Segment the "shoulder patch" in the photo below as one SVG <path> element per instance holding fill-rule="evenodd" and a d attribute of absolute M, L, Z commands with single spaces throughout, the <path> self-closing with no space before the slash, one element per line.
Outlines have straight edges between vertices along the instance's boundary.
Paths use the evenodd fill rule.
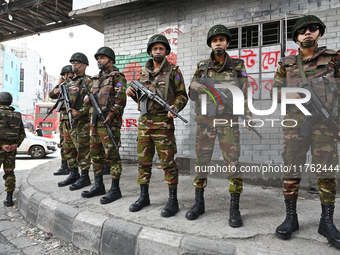
<path fill-rule="evenodd" d="M 123 85 L 121 84 L 123 83 L 119 82 L 115 85 L 119 88 Z"/>
<path fill-rule="evenodd" d="M 181 81 L 181 75 L 176 75 L 176 79 L 179 81 Z"/>
<path fill-rule="evenodd" d="M 244 69 L 241 73 L 242 76 L 247 77 L 247 73 Z"/>

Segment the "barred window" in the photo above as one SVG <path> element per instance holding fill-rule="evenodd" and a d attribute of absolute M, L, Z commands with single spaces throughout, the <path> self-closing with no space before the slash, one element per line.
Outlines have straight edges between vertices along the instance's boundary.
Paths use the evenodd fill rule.
<path fill-rule="evenodd" d="M 274 22 L 266 23 L 263 24 L 262 35 L 262 45 L 264 45 L 275 44 L 280 43 L 280 22 L 278 21 Z"/>
<path fill-rule="evenodd" d="M 259 30 L 259 29 L 258 25 L 252 25 L 254 26 L 250 26 L 242 27 L 242 47 L 249 47 L 258 46 Z"/>

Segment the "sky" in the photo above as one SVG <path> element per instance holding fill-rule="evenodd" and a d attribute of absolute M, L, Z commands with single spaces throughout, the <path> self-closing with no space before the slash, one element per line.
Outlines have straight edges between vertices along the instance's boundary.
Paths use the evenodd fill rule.
<path fill-rule="evenodd" d="M 26 45 L 27 48 L 31 50 L 35 50 L 43 60 L 47 73 L 58 77 L 63 66 L 70 64 L 69 60 L 73 53 L 78 52 L 84 53 L 87 57 L 89 61 L 89 65 L 86 70 L 86 74 L 90 75 L 94 75 L 99 72 L 94 55 L 98 49 L 104 45 L 104 35 L 101 33 L 85 25 L 82 25 L 41 34 L 4 42 L 8 47 L 21 47 Z"/>

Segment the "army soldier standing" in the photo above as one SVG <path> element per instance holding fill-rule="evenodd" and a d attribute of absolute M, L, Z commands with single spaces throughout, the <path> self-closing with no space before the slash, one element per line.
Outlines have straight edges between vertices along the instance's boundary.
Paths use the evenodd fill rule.
<path fill-rule="evenodd" d="M 13 193 L 15 189 L 15 182 L 16 180 L 14 172 L 15 166 L 15 157 L 17 153 L 17 149 L 20 145 L 26 136 L 20 113 L 14 111 L 14 108 L 10 106 L 13 100 L 11 94 L 7 92 L 0 92 L 0 168 L 3 163 L 4 174 L 3 178 L 5 181 L 7 196 L 3 203 L 7 207 L 13 206 Z"/>
<path fill-rule="evenodd" d="M 278 97 L 281 98 L 281 87 L 298 87 L 303 84 L 307 84 L 321 100 L 327 109 L 339 124 L 339 98 L 340 56 L 338 52 L 322 47 L 318 47 L 318 40 L 323 36 L 326 26 L 318 17 L 312 15 L 308 15 L 297 20 L 292 29 L 292 33 L 293 39 L 300 47 L 298 55 L 292 55 L 284 58 L 280 61 L 275 77 L 273 88 L 277 88 L 278 92 Z M 296 166 L 304 165 L 306 161 L 306 154 L 311 145 L 312 163 L 315 165 L 320 164 L 322 171 L 316 171 L 322 211 L 318 232 L 326 237 L 333 246 L 340 248 L 340 234 L 333 223 L 333 219 L 336 190 L 336 171 L 329 170 L 339 167 L 337 144 L 329 130 L 320 120 L 316 120 L 306 138 L 299 135 L 302 123 L 306 117 L 294 104 L 287 108 L 287 114 L 284 119 L 293 119 L 298 123 L 294 127 L 283 127 L 284 139 L 283 150 L 282 155 L 285 166 L 290 166 L 291 170 Z M 299 186 L 301 178 L 300 172 L 296 170 L 296 173 L 284 173 L 282 178 L 283 184 L 283 190 L 286 207 L 286 217 L 284 221 L 276 230 L 276 235 L 282 239 L 289 239 L 294 231 L 298 230 L 299 226 L 296 208 Z M 286 97 L 292 99 L 297 99 L 301 98 L 299 94 L 290 92 Z"/>
<path fill-rule="evenodd" d="M 73 120 L 72 124 L 73 126 L 73 131 L 70 126 L 70 121 L 67 112 L 65 111 L 62 117 L 64 136 L 64 154 L 69 164 L 70 172 L 71 172 L 67 179 L 57 184 L 61 187 L 68 185 L 70 190 L 76 190 L 91 185 L 90 179 L 88 174 L 89 172 L 91 162 L 90 155 L 90 147 L 89 143 L 90 139 L 90 122 L 88 110 L 83 107 L 83 100 L 86 94 L 83 85 L 89 81 L 85 71 L 89 63 L 87 57 L 82 53 L 77 52 L 72 55 L 70 59 L 74 76 L 66 85 L 71 109 L 68 110 L 72 112 Z M 78 165 L 81 169 L 81 176 L 78 172 Z"/>
<path fill-rule="evenodd" d="M 61 110 L 60 113 L 59 131 L 60 137 L 60 144 L 61 152 L 60 150 L 61 158 L 61 167 L 57 170 L 52 173 L 55 175 L 65 175 L 69 174 L 69 169 L 67 161 L 64 153 L 64 149 L 63 145 L 64 141 L 63 127 L 62 122 L 63 110 Z M 72 66 L 70 65 L 65 65 L 61 70 L 60 74 L 61 76 L 58 83 L 52 90 L 49 94 L 49 97 L 53 99 L 57 99 L 58 98 L 59 90 L 59 86 L 60 84 L 69 82 L 70 80 L 73 76 Z M 65 107 L 64 110 L 65 112 Z"/>
<path fill-rule="evenodd" d="M 196 139 L 196 151 L 197 157 L 195 163 L 195 168 L 209 165 L 212 156 L 216 135 L 218 137 L 225 165 L 228 167 L 234 167 L 237 171 L 228 174 L 229 182 L 229 191 L 231 195 L 229 222 L 230 227 L 239 227 L 243 225 L 239 208 L 239 199 L 243 189 L 243 181 L 239 172 L 240 165 L 239 161 L 240 153 L 239 129 L 237 124 L 230 125 L 231 122 L 238 122 L 238 116 L 233 116 L 232 110 L 223 105 L 218 105 L 216 112 L 216 116 L 210 117 L 201 114 L 201 96 L 207 88 L 199 80 L 202 76 L 211 77 L 214 83 L 234 85 L 239 87 L 247 98 L 248 81 L 243 59 L 231 59 L 226 50 L 231 41 L 231 32 L 223 25 L 215 25 L 208 31 L 207 40 L 207 45 L 213 49 L 209 59 L 199 62 L 189 90 L 189 96 L 195 103 L 196 119 L 197 124 Z M 205 212 L 204 195 L 204 189 L 207 184 L 207 173 L 198 171 L 195 174 L 194 186 L 195 184 L 195 203 L 191 209 L 186 213 L 186 218 L 193 221 Z M 228 120 L 228 124 L 214 127 L 213 124 L 214 119 L 223 119 Z M 245 100 L 245 113 L 249 118 L 250 112 Z M 229 90 L 220 89 L 231 98 L 232 96 Z M 207 101 L 207 110 L 213 102 L 211 99 Z M 248 129 L 250 127 L 244 126 Z"/>
<path fill-rule="evenodd" d="M 100 199 L 100 203 L 105 204 L 112 202 L 122 197 L 119 184 L 122 168 L 119 151 L 115 146 L 103 124 L 107 123 L 110 127 L 114 135 L 117 146 L 120 146 L 120 130 L 122 123 L 122 117 L 126 103 L 126 80 L 124 76 L 113 64 L 115 64 L 115 55 L 113 50 L 108 47 L 100 47 L 95 55 L 98 67 L 101 70 L 98 75 L 93 76 L 89 85 L 94 95 L 99 106 L 106 117 L 106 121 L 102 124 L 93 107 L 90 110 L 91 115 L 90 148 L 90 152 L 94 167 L 95 185 L 88 191 L 82 191 L 82 197 L 91 197 L 105 194 L 105 188 L 103 182 L 103 176 L 105 161 L 111 168 L 112 181 L 111 188 L 107 194 Z M 90 100 L 87 96 L 84 101 L 86 104 L 90 104 Z"/>
<path fill-rule="evenodd" d="M 178 172 L 178 168 L 174 160 L 174 156 L 177 152 L 174 133 L 174 122 L 173 120 L 176 116 L 169 112 L 153 100 L 149 100 L 147 107 L 148 114 L 140 115 L 138 125 L 138 140 L 137 144 L 138 162 L 138 175 L 137 179 L 141 191 L 140 198 L 128 208 L 131 212 L 135 212 L 150 204 L 149 195 L 148 190 L 151 176 L 152 162 L 156 147 L 160 162 L 165 174 L 165 181 L 169 187 L 169 198 L 167 204 L 160 213 L 164 217 L 174 216 L 179 211 L 177 196 Z M 165 36 L 157 34 L 150 38 L 147 47 L 147 52 L 153 58 L 146 62 L 145 68 L 141 73 L 139 80 L 142 84 L 152 91 L 156 93 L 172 106 L 170 107 L 180 112 L 185 106 L 188 99 L 182 74 L 178 67 L 167 61 L 166 57 L 171 51 L 169 43 Z M 136 101 L 136 91 L 130 86 L 126 93 Z M 139 101 L 138 108 L 140 110 L 141 106 Z"/>

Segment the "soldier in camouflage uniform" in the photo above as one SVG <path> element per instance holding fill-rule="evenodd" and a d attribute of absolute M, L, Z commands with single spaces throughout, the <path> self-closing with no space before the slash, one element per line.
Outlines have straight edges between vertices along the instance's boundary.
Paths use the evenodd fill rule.
<path fill-rule="evenodd" d="M 26 136 L 20 113 L 13 110 L 15 109 L 9 105 L 12 103 L 12 97 L 10 93 L 6 92 L 0 92 L 0 168 L 3 163 L 4 173 L 3 178 L 5 180 L 5 184 L 7 195 L 6 199 L 4 201 L 4 205 L 7 207 L 13 206 L 13 193 L 15 189 L 15 182 L 16 180 L 14 172 L 15 166 L 15 157 L 17 153 L 17 149 L 20 145 Z"/>
<path fill-rule="evenodd" d="M 120 146 L 120 130 L 122 123 L 122 117 L 126 103 L 126 80 L 124 74 L 120 73 L 117 67 L 114 66 L 115 62 L 115 55 L 113 50 L 108 47 L 100 47 L 95 55 L 99 69 L 101 70 L 98 75 L 93 76 L 88 86 L 94 95 L 98 104 L 101 108 L 102 112 L 107 116 L 104 123 L 108 123 L 114 135 L 117 146 Z M 122 197 L 119 184 L 122 168 L 121 159 L 119 153 L 109 135 L 108 132 L 95 112 L 92 106 L 90 110 L 91 115 L 90 148 L 91 157 L 94 166 L 95 186 L 88 191 L 82 191 L 82 197 L 91 197 L 105 194 L 105 187 L 103 183 L 103 174 L 106 161 L 111 168 L 111 173 L 112 181 L 111 188 L 107 194 L 99 200 L 101 204 L 106 204 L 114 201 Z M 87 96 L 84 101 L 88 106 L 91 102 Z"/>
<path fill-rule="evenodd" d="M 213 49 L 209 59 L 199 62 L 189 90 L 189 96 L 195 103 L 196 119 L 197 124 L 196 139 L 196 151 L 197 157 L 195 163 L 195 169 L 208 166 L 211 160 L 216 136 L 218 137 L 223 156 L 224 162 L 227 167 L 234 167 L 236 171 L 228 174 L 229 182 L 229 190 L 231 197 L 229 221 L 229 225 L 233 227 L 239 227 L 243 225 L 239 208 L 239 198 L 243 188 L 243 182 L 239 171 L 240 165 L 239 161 L 240 153 L 239 129 L 238 124 L 231 125 L 231 122 L 238 122 L 238 116 L 234 116 L 231 109 L 219 104 L 216 109 L 216 116 L 201 115 L 201 99 L 203 94 L 205 94 L 206 86 L 199 82 L 199 79 L 204 76 L 211 77 L 215 84 L 228 84 L 238 86 L 247 98 L 248 81 L 243 59 L 231 59 L 226 50 L 231 41 L 231 32 L 223 25 L 215 25 L 208 31 L 207 38 L 207 45 Z M 191 209 L 186 213 L 186 218 L 193 221 L 205 212 L 205 207 L 203 194 L 207 183 L 207 172 L 195 171 L 195 178 L 194 182 L 195 188 L 195 203 Z M 228 120 L 228 123 L 220 126 L 213 126 L 214 119 L 223 119 Z M 207 97 L 207 109 L 209 109 L 209 105 L 214 103 L 210 97 Z M 245 114 L 249 117 L 250 113 L 245 100 Z M 226 89 L 221 89 L 230 97 L 232 97 L 231 92 Z M 248 130 L 249 128 L 245 125 Z"/>
<path fill-rule="evenodd" d="M 65 175 L 69 174 L 69 169 L 66 158 L 64 154 L 64 150 L 63 146 L 64 140 L 63 127 L 62 122 L 63 110 L 61 110 L 60 113 L 60 123 L 59 128 L 60 140 L 60 144 L 61 152 L 60 150 L 61 158 L 61 167 L 57 170 L 52 173 L 55 175 Z M 60 76 L 61 74 L 61 76 L 58 83 L 52 90 L 49 94 L 49 97 L 53 99 L 57 99 L 59 94 L 59 85 L 65 82 L 65 83 L 70 81 L 70 80 L 73 76 L 72 66 L 70 65 L 65 65 L 61 70 Z"/>
<path fill-rule="evenodd" d="M 312 15 L 308 15 L 299 19 L 293 27 L 292 32 L 293 39 L 300 47 L 298 55 L 292 55 L 284 58 L 280 61 L 275 77 L 273 88 L 277 88 L 278 92 L 278 98 L 281 99 L 281 87 L 300 87 L 303 83 L 302 72 L 304 72 L 307 79 L 308 84 L 318 96 L 330 113 L 339 121 L 339 98 L 340 56 L 338 52 L 322 47 L 318 47 L 318 41 L 324 33 L 326 26 L 320 19 Z M 282 155 L 285 165 L 298 169 L 300 165 L 304 165 L 306 161 L 306 154 L 311 145 L 312 164 L 320 164 L 323 170 L 317 173 L 317 181 L 321 203 L 322 211 L 318 232 L 322 235 L 326 236 L 329 242 L 334 246 L 340 248 L 340 235 L 333 223 L 333 218 L 336 189 L 336 171 L 329 171 L 330 168 L 335 169 L 338 165 L 338 160 L 337 143 L 331 134 L 329 129 L 319 120 L 314 123 L 308 136 L 303 138 L 299 135 L 302 123 L 305 118 L 304 114 L 294 105 L 290 105 L 287 109 L 287 114 L 284 119 L 292 119 L 298 121 L 295 127 L 283 127 L 284 139 L 283 150 Z M 299 230 L 299 225 L 296 210 L 296 204 L 301 175 L 299 171 L 283 174 L 283 190 L 286 207 L 286 218 L 282 224 L 276 229 L 276 235 L 282 239 L 289 239 L 294 231 Z M 298 99 L 302 97 L 297 93 L 287 93 L 287 98 L 294 99 Z M 299 67 L 298 60 L 301 59 L 301 70 Z M 292 122 L 292 125 L 286 124 L 288 126 L 294 126 Z"/>
<path fill-rule="evenodd" d="M 135 212 L 150 204 L 148 189 L 151 176 L 152 162 L 156 147 L 160 162 L 165 174 L 165 181 L 169 187 L 169 198 L 167 204 L 160 213 L 164 217 L 174 216 L 179 211 L 177 196 L 178 172 L 178 168 L 174 160 L 174 156 L 177 152 L 177 150 L 174 133 L 174 122 L 173 120 L 176 116 L 169 112 L 153 100 L 149 100 L 147 107 L 148 112 L 144 115 L 140 115 L 138 125 L 138 140 L 137 144 L 138 162 L 138 170 L 139 174 L 137 178 L 141 191 L 140 198 L 128 208 L 131 212 Z M 171 105 L 171 108 L 181 111 L 185 106 L 188 99 L 185 88 L 183 76 L 178 67 L 167 61 L 166 57 L 171 51 L 169 43 L 165 36 L 157 34 L 148 39 L 147 53 L 153 58 L 146 62 L 145 68 L 141 73 L 139 80 L 142 84 L 158 94 L 162 98 Z M 126 93 L 136 101 L 135 90 L 130 86 Z M 141 109 L 140 101 L 137 108 Z"/>
<path fill-rule="evenodd" d="M 70 172 L 71 172 L 67 179 L 57 184 L 61 187 L 68 185 L 70 190 L 76 190 L 91 185 L 90 179 L 88 175 L 91 163 L 90 152 L 90 121 L 88 109 L 83 106 L 83 100 L 86 94 L 84 87 L 89 81 L 89 77 L 84 73 L 89 63 L 87 57 L 82 53 L 77 52 L 71 56 L 70 61 L 75 76 L 66 84 L 66 88 L 70 102 L 70 107 L 69 111 L 71 111 L 73 119 L 73 130 L 71 130 L 69 118 L 66 110 L 62 116 L 62 120 L 64 133 L 64 150 L 65 156 L 69 164 Z M 78 167 L 81 167 L 81 176 L 78 172 Z"/>

